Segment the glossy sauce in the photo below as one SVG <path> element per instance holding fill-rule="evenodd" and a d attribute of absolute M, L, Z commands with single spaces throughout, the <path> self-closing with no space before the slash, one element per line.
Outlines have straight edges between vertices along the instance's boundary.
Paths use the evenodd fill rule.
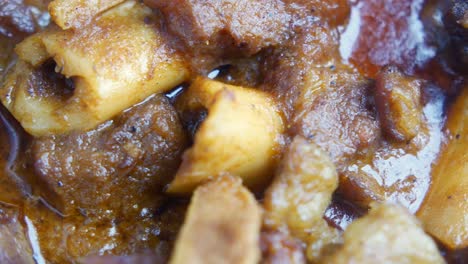
<path fill-rule="evenodd" d="M 341 29 L 340 52 L 343 60 L 367 77 L 374 78 L 382 66 L 392 63 L 398 65 L 408 73 L 414 73 L 427 78 L 429 72 L 436 70 L 443 80 L 447 76 L 442 67 L 426 67 L 433 64 L 436 48 L 427 43 L 425 31 L 419 15 L 423 7 L 423 0 L 406 1 L 402 0 L 393 1 L 379 0 L 357 0 L 352 3 L 349 23 Z M 423 146 L 415 151 L 407 151 L 407 147 L 385 145 L 370 157 L 364 157 L 345 170 L 367 174 L 389 190 L 383 195 L 391 200 L 400 202 L 414 212 L 419 208 L 430 186 L 431 166 L 437 158 L 445 136 L 442 132 L 445 120 L 444 106 L 446 99 L 445 94 L 436 86 L 429 95 L 424 108 L 424 114 L 427 121 L 427 135 L 415 139 L 413 144 Z M 26 227 L 34 258 L 37 263 L 44 263 L 44 257 L 41 252 L 45 247 L 52 251 L 57 244 L 74 243 L 66 232 L 75 232 L 81 222 L 88 220 L 82 217 L 64 219 L 40 201 L 40 197 L 28 197 L 30 190 L 11 169 L 17 154 L 21 152 L 21 143 L 28 142 L 23 133 L 2 106 L 0 107 L 0 193 L 0 207 L 4 206 L 16 208 L 23 213 L 23 223 Z M 167 203 L 162 205 L 156 213 L 162 215 L 167 214 L 158 226 L 150 230 L 140 230 L 139 239 L 144 240 L 155 233 L 163 239 L 174 237 L 180 223 L 170 222 L 177 217 L 179 222 L 185 208 L 185 202 Z M 363 210 L 337 197 L 327 211 L 325 218 L 335 226 L 343 229 L 356 218 L 363 214 Z M 115 238 L 119 236 L 116 226 L 111 223 L 97 231 L 90 227 L 81 229 L 84 236 L 106 236 L 109 241 L 101 247 L 96 249 L 94 253 L 99 254 L 121 252 Z M 0 76 L 12 58 L 13 44 L 7 38 L 0 36 L 0 50 L 7 51 L 0 54 Z M 168 243 L 157 246 L 162 255 L 168 254 Z M 41 26 L 46 24 L 48 20 L 47 14 L 38 15 Z M 179 94 L 182 88 L 178 88 L 167 96 L 171 99 Z M 58 232 L 51 241 L 40 241 L 49 238 L 51 232 Z M 75 245 L 74 249 L 80 251 L 80 245 Z M 214 78 L 220 71 L 208 76 Z M 44 228 L 38 228 L 37 224 L 43 224 Z M 396 191 L 390 191 L 394 185 Z M 146 214 L 142 208 L 141 214 Z M 68 253 L 58 252 L 64 255 Z"/>
<path fill-rule="evenodd" d="M 422 9 L 424 0 L 400 1 L 395 1 L 377 0 L 373 1 L 365 0 L 358 0 L 352 2 L 350 18 L 348 25 L 342 29 L 340 45 L 340 52 L 343 59 L 353 64 L 361 72 L 370 77 L 374 77 L 382 66 L 389 64 L 394 64 L 403 68 L 408 72 L 413 72 L 415 68 L 423 65 L 436 55 L 436 47 L 429 45 L 426 41 L 426 36 L 422 22 L 419 15 Z"/>

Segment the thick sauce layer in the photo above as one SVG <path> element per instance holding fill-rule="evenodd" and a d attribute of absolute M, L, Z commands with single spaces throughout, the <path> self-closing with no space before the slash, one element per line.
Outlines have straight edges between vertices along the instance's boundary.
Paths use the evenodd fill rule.
<path fill-rule="evenodd" d="M 351 10 L 348 23 L 341 28 L 339 55 L 344 63 L 366 77 L 375 78 L 382 67 L 389 64 L 399 65 L 404 72 L 435 82 L 425 94 L 423 111 L 426 124 L 422 133 L 409 142 L 396 144 L 381 140 L 362 155 L 358 155 L 339 170 L 342 175 L 363 175 L 376 182 L 383 191 L 370 197 L 380 200 L 387 199 L 400 202 L 415 213 L 423 201 L 431 183 L 431 169 L 445 141 L 444 126 L 446 97 L 456 89 L 458 77 L 434 59 L 438 47 L 432 35 L 428 36 L 420 15 L 423 11 L 423 0 L 404 1 L 366 0 L 351 1 Z M 13 210 L 26 231 L 28 236 L 30 252 L 37 263 L 45 263 L 45 258 L 60 263 L 74 261 L 77 256 L 111 254 L 121 255 L 143 253 L 149 248 L 161 259 L 167 259 L 173 241 L 183 220 L 187 202 L 161 196 L 151 210 L 137 207 L 140 216 L 132 219 L 121 219 L 114 215 L 105 221 L 96 216 L 90 217 L 85 214 L 70 217 L 64 216 L 40 196 L 36 196 L 31 187 L 22 180 L 36 177 L 25 167 L 14 167 L 17 156 L 24 157 L 29 138 L 1 105 L 0 107 L 0 219 L 3 209 Z M 0 76 L 13 58 L 13 46 L 22 38 L 46 24 L 47 16 L 35 7 L 30 12 L 32 19 L 23 23 L 23 31 L 16 32 L 0 27 Z M 342 229 L 366 211 L 338 195 L 325 215 L 330 224 Z M 250 79 L 253 67 L 245 67 L 229 78 L 234 82 L 259 83 Z M 37 1 L 36 5 L 43 7 L 47 1 Z M 16 0 L 11 2 L 23 7 L 22 1 Z M 461 261 L 455 257 L 451 261 Z M 231 78 L 242 79 L 237 81 Z"/>

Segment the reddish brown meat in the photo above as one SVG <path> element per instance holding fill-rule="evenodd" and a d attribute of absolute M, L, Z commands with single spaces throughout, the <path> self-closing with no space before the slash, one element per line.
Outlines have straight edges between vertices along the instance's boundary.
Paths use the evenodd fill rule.
<path fill-rule="evenodd" d="M 274 67 L 273 71 L 267 72 L 264 88 L 272 92 L 285 107 L 285 113 L 289 120 L 291 136 L 298 134 L 311 139 L 330 154 L 335 163 L 342 163 L 350 156 L 362 151 L 376 141 L 380 134 L 378 123 L 372 105 L 371 82 L 363 78 L 358 74 L 350 73 L 347 68 L 341 65 L 337 45 L 337 32 L 325 25 L 316 24 L 311 25 L 310 29 L 300 33 L 287 47 L 285 51 L 281 51 L 274 60 L 268 62 L 268 67 Z"/>
<path fill-rule="evenodd" d="M 146 204 L 152 205 L 154 197 L 164 186 L 178 167 L 180 156 L 186 145 L 186 137 L 176 114 L 166 98 L 162 96 L 156 96 L 146 102 L 130 109 L 112 122 L 103 125 L 97 129 L 86 133 L 75 132 L 65 136 L 52 136 L 33 140 L 30 149 L 34 170 L 42 186 L 41 193 L 64 214 L 74 214 L 78 213 L 89 215 L 99 215 L 107 210 L 114 210 L 119 213 L 126 214 L 133 211 L 135 206 Z"/>
<path fill-rule="evenodd" d="M 325 73 L 328 67 L 334 67 L 340 60 L 338 54 L 338 32 L 325 25 L 315 23 L 303 30 L 283 48 L 277 51 L 273 54 L 268 54 L 264 67 L 264 83 L 262 88 L 272 93 L 278 98 L 280 103 L 284 104 L 284 109 L 286 116 L 291 117 L 294 113 L 294 109 L 298 99 L 302 91 L 308 84 L 308 77 L 314 69 L 322 69 Z"/>
<path fill-rule="evenodd" d="M 238 57 L 240 54 L 251 55 L 266 47 L 277 45 L 288 37 L 288 29 L 290 21 L 290 16 L 286 11 L 285 5 L 279 0 L 236 0 L 221 0 L 217 1 L 203 0 L 176 0 L 172 1 L 160 0 L 145 0 L 148 6 L 161 10 L 166 19 L 169 30 L 183 41 L 187 49 L 197 55 L 209 56 L 209 60 L 214 60 L 231 55 Z M 202 58 L 200 64 L 205 60 Z"/>
<path fill-rule="evenodd" d="M 257 0 L 253 1 L 247 0 L 236 1 L 232 0 L 211 1 L 207 0 L 178 0 L 174 1 L 156 0 L 147 0 L 148 5 L 159 9 L 165 14 L 170 29 L 180 37 L 183 38 L 188 46 L 195 49 L 202 48 L 202 49 L 211 48 L 220 49 L 233 46 L 251 54 L 258 52 L 262 48 L 280 43 L 287 35 L 287 30 L 290 17 L 286 12 L 284 4 L 278 0 Z M 233 43 L 228 43 L 230 38 Z"/>
<path fill-rule="evenodd" d="M 369 110 L 372 106 L 368 91 L 369 87 L 369 83 L 358 78 L 357 76 L 343 74 L 341 75 L 336 75 L 336 81 L 331 81 L 328 90 L 318 95 L 309 102 L 310 107 L 297 110 L 295 118 L 295 125 L 296 133 L 311 139 L 323 149 L 329 153 L 338 167 L 349 157 L 359 152 L 363 152 L 375 142 L 379 136 L 379 124 L 373 111 Z"/>

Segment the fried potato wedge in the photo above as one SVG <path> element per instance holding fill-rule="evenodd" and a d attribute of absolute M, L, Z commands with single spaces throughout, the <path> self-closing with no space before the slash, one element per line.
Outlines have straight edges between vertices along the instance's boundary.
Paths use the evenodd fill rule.
<path fill-rule="evenodd" d="M 198 264 L 251 264 L 258 263 L 260 256 L 259 239 L 261 220 L 261 210 L 253 195 L 243 186 L 240 178 L 224 175 L 200 187 L 195 191 L 183 226 L 178 237 L 170 262 L 172 264 L 182 264 L 187 263 Z"/>
<path fill-rule="evenodd" d="M 340 234 L 338 230 L 329 226 L 323 218 L 324 213 L 331 201 L 333 193 L 338 185 L 338 176 L 334 165 L 329 156 L 316 145 L 297 135 L 291 144 L 283 160 L 278 174 L 266 193 L 264 201 L 265 214 L 264 221 L 264 226 L 269 229 L 279 230 L 303 241 L 307 246 L 306 254 L 309 261 L 316 261 L 320 255 L 322 249 L 328 245 L 340 242 Z"/>
<path fill-rule="evenodd" d="M 265 184 L 271 177 L 278 160 L 281 149 L 281 139 L 284 125 L 280 114 L 273 99 L 266 93 L 252 89 L 229 85 L 198 77 L 178 102 L 182 111 L 190 111 L 202 108 L 208 109 L 208 116 L 201 124 L 194 138 L 194 145 L 184 153 L 183 161 L 173 181 L 168 188 L 168 193 L 181 194 L 190 193 L 196 186 L 223 172 L 239 175 L 247 186 L 254 188 Z"/>
<path fill-rule="evenodd" d="M 85 25 L 91 21 L 95 16 L 104 11 L 112 7 L 125 1 L 126 0 L 76 0 L 72 1 L 68 0 L 53 0 L 49 5 L 49 12 L 54 22 L 63 29 L 78 28 Z"/>
<path fill-rule="evenodd" d="M 0 91 L 0 100 L 21 124 L 27 132 L 35 136 L 67 133 L 73 130 L 86 130 L 91 129 L 154 93 L 163 92 L 186 80 L 189 75 L 188 67 L 177 53 L 169 47 L 155 25 L 146 23 L 144 19 L 152 14 L 150 10 L 139 3 L 129 1 L 104 13 L 97 18 L 94 24 L 71 31 L 52 28 L 31 37 L 18 45 L 16 50 L 20 60 L 7 77 Z M 55 69 L 59 77 L 50 79 L 55 74 L 48 72 L 43 72 L 43 68 L 52 62 L 56 64 Z M 66 88 L 57 84 L 60 78 L 71 87 Z M 68 89 L 68 96 L 61 96 Z"/>
<path fill-rule="evenodd" d="M 441 155 L 432 172 L 432 186 L 423 204 L 417 214 L 423 223 L 426 230 L 451 249 L 468 248 L 468 141 L 468 86 L 464 90 L 450 110 L 447 126 L 449 133 L 449 141 L 441 153 Z"/>
<path fill-rule="evenodd" d="M 425 233 L 417 219 L 403 208 L 395 205 L 382 204 L 384 205 L 378 205 L 371 209 L 368 215 L 350 224 L 344 234 L 344 242 L 343 246 L 330 256 L 322 259 L 323 263 L 337 264 L 338 263 L 360 263 L 364 264 L 371 263 L 387 263 L 428 264 L 445 263 L 434 241 Z"/>

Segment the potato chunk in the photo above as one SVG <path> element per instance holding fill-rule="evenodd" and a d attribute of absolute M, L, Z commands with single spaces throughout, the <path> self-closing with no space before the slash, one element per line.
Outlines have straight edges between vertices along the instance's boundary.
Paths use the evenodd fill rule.
<path fill-rule="evenodd" d="M 260 257 L 259 238 L 261 219 L 261 211 L 254 197 L 247 189 L 243 187 L 240 179 L 225 175 L 200 187 L 194 192 L 185 222 L 180 232 L 170 263 L 175 264 L 189 263 L 218 264 L 226 263 L 239 264 L 257 263 Z"/>
<path fill-rule="evenodd" d="M 344 234 L 344 245 L 340 248 L 333 255 L 323 259 L 323 263 L 335 264 L 336 263 L 397 263 L 420 264 L 425 263 L 430 264 L 441 263 L 445 263 L 440 254 L 433 240 L 425 233 L 416 219 L 404 209 L 398 206 L 384 204 L 372 208 L 368 215 L 352 223 L 347 229 Z"/>
<path fill-rule="evenodd" d="M 266 194 L 264 205 L 266 210 L 264 224 L 267 228 L 280 230 L 300 239 L 307 244 L 307 258 L 311 261 L 317 260 L 323 248 L 328 245 L 339 242 L 340 238 L 338 230 L 328 226 L 323 217 L 325 211 L 331 201 L 332 195 L 338 185 L 338 176 L 335 168 L 328 155 L 315 144 L 309 142 L 304 138 L 299 136 L 294 139 L 285 156 L 279 172 Z"/>
<path fill-rule="evenodd" d="M 182 164 L 168 190 L 171 193 L 189 193 L 198 185 L 223 172 L 227 172 L 240 176 L 246 185 L 254 188 L 263 184 L 269 180 L 277 162 L 281 146 L 281 134 L 283 130 L 283 122 L 273 100 L 268 94 L 251 89 L 229 85 L 206 79 L 198 78 L 178 102 L 183 111 L 192 111 L 202 108 L 208 108 L 208 116 L 201 124 L 195 135 L 193 147 L 184 153 Z"/>
<path fill-rule="evenodd" d="M 102 12 L 112 7 L 125 1 L 125 0 L 76 0 L 72 1 L 68 0 L 55 0 L 50 3 L 49 7 L 49 11 L 53 21 L 63 29 L 78 28 L 86 24 L 91 21 L 93 17 Z"/>
<path fill-rule="evenodd" d="M 175 52 L 167 46 L 164 39 L 154 24 L 144 22 L 145 18 L 151 15 L 151 11 L 142 5 L 133 1 L 129 1 L 104 13 L 96 19 L 94 24 L 70 31 L 51 28 L 26 40 L 16 48 L 21 60 L 7 77 L 0 94 L 3 103 L 28 132 L 35 136 L 66 133 L 72 130 L 86 130 L 91 129 L 152 94 L 165 91 L 184 81 L 189 75 L 184 62 Z M 65 87 L 57 87 L 52 91 L 46 87 L 56 85 L 54 80 L 43 82 L 34 78 L 35 72 L 52 62 L 56 64 L 55 69 L 68 85 L 69 95 L 65 97 L 55 95 L 64 93 Z"/>
<path fill-rule="evenodd" d="M 447 126 L 449 133 L 449 141 L 442 152 L 440 157 L 433 170 L 432 175 L 432 186 L 422 206 L 418 212 L 419 217 L 425 226 L 426 230 L 450 248 L 455 249 L 468 247 L 468 151 L 468 87 L 465 87 L 463 92 L 458 98 L 454 106 L 450 111 Z"/>
<path fill-rule="evenodd" d="M 381 71 L 377 78 L 375 97 L 377 109 L 384 133 L 389 138 L 399 141 L 408 141 L 415 137 L 419 132 L 421 126 L 423 114 L 423 108 L 421 102 L 421 80 L 404 75 L 396 66 L 388 66 Z"/>

